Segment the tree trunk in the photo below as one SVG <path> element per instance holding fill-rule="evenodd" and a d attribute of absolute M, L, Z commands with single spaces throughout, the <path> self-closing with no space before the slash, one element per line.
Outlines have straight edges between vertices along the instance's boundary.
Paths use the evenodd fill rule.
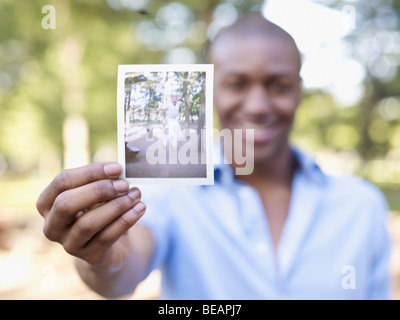
<path fill-rule="evenodd" d="M 185 130 L 185 136 L 188 136 L 189 134 L 189 129 L 190 109 L 190 105 L 189 96 L 187 91 L 188 87 L 188 82 L 189 72 L 184 72 L 183 79 L 183 92 L 182 97 L 184 101 L 184 110 L 185 122 L 184 126 Z"/>
<path fill-rule="evenodd" d="M 205 89 L 206 91 L 205 84 L 205 73 L 203 73 L 202 76 L 202 93 L 200 96 L 200 105 L 198 123 L 197 133 L 198 139 L 198 151 L 201 152 L 202 150 L 202 136 L 201 131 L 204 127 L 205 123 L 206 112 L 205 114 L 206 109 L 205 104 L 205 96 L 206 94 Z"/>

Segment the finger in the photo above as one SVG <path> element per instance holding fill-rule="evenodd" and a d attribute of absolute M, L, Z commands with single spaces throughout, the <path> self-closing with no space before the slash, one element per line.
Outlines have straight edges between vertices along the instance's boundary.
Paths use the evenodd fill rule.
<path fill-rule="evenodd" d="M 56 198 L 64 191 L 76 188 L 95 181 L 113 178 L 118 178 L 122 172 L 122 168 L 120 164 L 113 162 L 103 163 L 96 163 L 77 168 L 65 170 L 58 174 L 55 178 L 41 194 L 37 202 L 37 208 L 41 215 L 44 215 L 49 212 Z"/>
<path fill-rule="evenodd" d="M 144 214 L 146 210 L 146 205 L 142 202 L 138 202 L 135 206 L 120 216 L 98 233 L 88 242 L 86 246 L 86 250 L 90 250 L 91 252 L 102 251 L 110 247 L 138 221 Z"/>
<path fill-rule="evenodd" d="M 93 209 L 100 204 L 121 196 L 123 194 L 127 193 L 129 189 L 129 185 L 125 180 L 121 180 L 100 180 L 74 189 L 68 190 L 60 194 L 55 200 L 50 213 L 48 216 L 49 222 L 49 227 L 56 228 L 59 226 L 69 227 L 78 217 L 77 213 L 86 211 L 90 209 Z"/>
<path fill-rule="evenodd" d="M 68 237 L 64 242 L 64 246 L 68 248 L 81 248 L 93 238 L 96 234 L 100 232 L 115 220 L 138 204 L 141 198 L 140 190 L 134 187 L 127 195 L 121 196 L 110 201 L 82 215 L 73 225 L 70 230 Z"/>
<path fill-rule="evenodd" d="M 62 242 L 65 237 L 64 235 L 69 233 L 69 230 L 76 221 L 80 219 L 80 217 L 104 205 L 111 200 L 119 197 L 128 192 L 129 186 L 125 180 L 102 180 L 78 188 L 66 191 L 58 196 L 50 212 L 46 217 L 43 230 L 44 233 L 47 238 L 53 241 Z M 132 196 L 138 197 L 135 193 L 139 193 L 139 202 L 140 198 L 140 190 L 134 187 L 129 194 Z"/>

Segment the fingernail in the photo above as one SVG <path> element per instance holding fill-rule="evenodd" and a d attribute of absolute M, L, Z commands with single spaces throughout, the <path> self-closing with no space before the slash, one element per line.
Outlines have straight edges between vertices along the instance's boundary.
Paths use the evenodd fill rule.
<path fill-rule="evenodd" d="M 126 192 L 129 188 L 129 184 L 124 180 L 120 179 L 118 180 L 114 180 L 113 183 L 115 189 L 120 193 Z"/>
<path fill-rule="evenodd" d="M 116 163 L 110 163 L 104 165 L 104 169 L 103 169 L 105 174 L 111 177 L 116 177 L 120 176 L 121 172 L 122 172 L 122 168 L 120 164 Z"/>
<path fill-rule="evenodd" d="M 137 189 L 132 189 L 128 194 L 128 195 L 131 199 L 135 200 L 139 197 L 140 193 L 141 192 Z"/>
<path fill-rule="evenodd" d="M 133 209 L 135 211 L 139 214 L 141 214 L 145 211 L 146 207 L 146 206 L 143 202 L 139 202 Z"/>

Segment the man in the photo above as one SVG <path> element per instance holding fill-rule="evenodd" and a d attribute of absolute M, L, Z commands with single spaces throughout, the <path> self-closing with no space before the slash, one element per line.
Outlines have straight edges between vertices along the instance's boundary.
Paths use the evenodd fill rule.
<path fill-rule="evenodd" d="M 139 282 L 154 268 L 162 269 L 163 298 L 176 299 L 375 299 L 389 298 L 389 278 L 388 274 L 389 242 L 384 222 L 387 209 L 385 199 L 376 187 L 358 178 L 336 178 L 324 175 L 311 158 L 289 145 L 288 139 L 295 112 L 301 100 L 300 55 L 293 39 L 284 30 L 256 15 L 249 15 L 241 18 L 217 36 L 209 49 L 209 59 L 215 68 L 214 100 L 222 128 L 235 129 L 254 129 L 254 171 L 249 175 L 235 176 L 236 164 L 215 166 L 215 186 L 174 187 L 174 192 L 151 189 L 142 191 L 147 204 L 147 213 L 143 216 L 145 207 L 138 188 L 130 189 L 125 181 L 118 179 L 122 169 L 116 163 L 99 163 L 63 172 L 54 179 L 38 200 L 38 210 L 45 217 L 44 233 L 51 240 L 60 242 L 67 252 L 77 257 L 76 264 L 82 279 L 95 291 L 107 297 L 116 297 L 131 293 Z"/>
<path fill-rule="evenodd" d="M 181 133 L 181 129 L 178 118 L 181 107 L 183 103 L 183 99 L 182 99 L 176 95 L 173 95 L 171 100 L 168 104 L 163 106 L 159 108 L 153 112 L 158 113 L 160 110 L 166 118 L 168 126 L 168 134 L 165 135 L 163 142 L 165 148 L 169 142 L 170 147 L 176 150 L 179 137 Z"/>
<path fill-rule="evenodd" d="M 181 128 L 178 119 L 180 108 L 183 104 L 183 100 L 179 98 L 179 100 L 177 95 L 173 95 L 171 103 L 168 104 L 167 109 L 168 134 L 165 138 L 164 143 L 165 147 L 167 144 L 167 140 L 171 147 L 176 150 L 177 149 L 177 145 L 178 139 L 181 133 Z"/>

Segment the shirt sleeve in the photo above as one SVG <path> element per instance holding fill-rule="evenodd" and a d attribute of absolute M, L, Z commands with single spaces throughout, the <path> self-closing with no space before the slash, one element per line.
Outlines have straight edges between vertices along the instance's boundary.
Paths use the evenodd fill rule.
<path fill-rule="evenodd" d="M 391 287 L 390 264 L 391 251 L 392 245 L 387 226 L 387 222 L 389 210 L 386 200 L 382 192 L 378 191 L 376 199 L 371 207 L 373 214 L 373 229 L 372 236 L 371 269 L 368 295 L 368 299 L 378 300 L 389 299 L 391 298 Z"/>

